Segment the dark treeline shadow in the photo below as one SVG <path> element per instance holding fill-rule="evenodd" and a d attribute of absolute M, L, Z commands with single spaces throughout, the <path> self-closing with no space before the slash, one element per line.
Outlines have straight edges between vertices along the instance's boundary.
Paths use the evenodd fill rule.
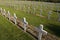
<path fill-rule="evenodd" d="M 60 10 L 54 10 L 52 11 L 60 13 Z"/>
<path fill-rule="evenodd" d="M 60 0 L 22 0 L 23 1 L 35 1 L 46 2 L 58 3 L 60 3 Z M 21 1 L 21 0 L 17 0 L 20 1 Z"/>

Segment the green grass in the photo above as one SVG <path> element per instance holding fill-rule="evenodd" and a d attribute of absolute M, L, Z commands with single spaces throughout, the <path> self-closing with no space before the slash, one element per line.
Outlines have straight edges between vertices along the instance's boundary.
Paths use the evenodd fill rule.
<path fill-rule="evenodd" d="M 35 40 L 33 37 L 28 34 L 23 32 L 21 29 L 17 28 L 17 26 L 11 23 L 7 20 L 6 21 L 6 17 L 5 19 L 4 17 L 0 15 L 0 40 Z"/>

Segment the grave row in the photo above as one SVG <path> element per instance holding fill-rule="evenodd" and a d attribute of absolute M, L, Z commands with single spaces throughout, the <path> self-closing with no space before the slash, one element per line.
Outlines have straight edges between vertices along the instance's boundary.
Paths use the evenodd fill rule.
<path fill-rule="evenodd" d="M 36 2 L 34 4 L 34 1 L 30 2 L 17 2 L 13 3 L 11 2 L 8 6 L 10 5 L 10 7 L 15 7 L 13 8 L 18 9 L 25 12 L 26 13 L 35 14 L 35 15 L 39 16 L 43 16 L 43 12 L 44 12 L 47 14 L 48 14 L 47 17 L 49 21 L 51 18 L 51 14 L 52 14 L 54 13 L 50 11 L 56 10 L 55 9 L 56 7 L 54 3 L 50 4 L 52 3 L 46 3 L 42 2 L 44 3 Z M 60 14 L 58 14 L 58 21 L 60 21 L 60 17 L 59 16 Z M 60 5 L 59 7 L 57 7 L 59 10 Z M 45 12 L 46 11 L 47 11 L 47 13 Z M 55 19 L 54 17 L 53 20 Z M 38 14 L 39 15 L 37 15 L 37 14 Z M 44 17 L 45 17 L 45 16 L 44 15 Z"/>
<path fill-rule="evenodd" d="M 38 8 L 40 7 L 35 8 L 37 7 L 32 7 L 34 6 L 30 7 L 32 6 L 25 7 L 27 6 L 23 6 L 23 11 L 31 14 L 37 14 L 36 11 L 37 13 L 37 8 Z M 47 16 L 48 20 L 52 19 L 51 18 L 52 13 L 53 15 L 53 10 L 52 9 L 47 12 L 48 15 Z M 39 11 L 39 16 L 44 16 L 42 15 L 44 11 L 43 12 L 42 3 L 41 6 L 40 4 L 41 8 Z M 58 15 L 58 21 L 60 21 L 60 13 L 57 11 L 60 11 L 60 10 L 57 9 L 56 12 L 57 10 L 56 14 Z M 46 7 L 46 11 L 48 8 L 48 7 Z M 53 6 L 50 7 L 51 9 L 52 7 Z M 26 9 L 27 7 L 27 11 Z M 58 7 L 59 9 L 59 6 Z"/>
<path fill-rule="evenodd" d="M 43 7 L 44 5 L 42 6 L 42 4 L 39 5 L 37 5 L 33 3 L 32 4 L 28 4 L 28 5 L 27 4 L 22 4 L 22 5 L 20 4 L 21 6 L 20 6 L 20 10 L 24 11 L 26 13 L 34 14 L 38 16 L 43 16 L 43 13 L 44 11 L 43 11 Z M 47 17 L 49 21 L 51 19 L 51 16 L 53 13 L 52 10 L 55 10 L 53 9 L 54 8 L 50 3 L 49 6 L 45 5 L 46 8 L 45 10 L 47 10 L 48 12 L 46 14 L 48 14 Z M 60 21 L 60 13 L 58 13 L 58 9 L 56 13 L 58 13 L 58 21 Z M 49 11 L 47 9 L 49 9 Z M 35 7 L 35 6 L 37 6 Z M 48 7 L 50 7 L 48 8 Z M 37 9 L 39 9 L 37 10 Z M 39 12 L 37 13 L 37 12 Z M 40 7 L 40 8 L 39 8 Z M 50 8 L 50 9 L 49 9 Z M 39 14 L 38 13 L 39 13 Z M 38 14 L 38 15 L 37 15 Z"/>
<path fill-rule="evenodd" d="M 40 9 L 44 9 L 45 8 L 46 10 L 50 8 L 50 9 L 52 8 L 53 9 L 53 6 L 50 5 L 48 6 L 47 5 L 44 5 L 44 3 L 42 4 L 40 3 L 39 4 L 32 2 L 30 4 L 28 3 L 23 4 L 23 3 L 19 4 L 15 6 L 15 4 L 13 4 L 14 7 L 15 9 L 18 8 L 19 9 L 20 6 L 20 10 L 24 11 L 24 12 L 28 12 L 28 13 L 36 14 L 38 10 L 38 14 L 40 12 Z M 50 6 L 51 6 L 51 7 Z M 46 8 L 45 7 L 46 7 Z"/>
<path fill-rule="evenodd" d="M 43 31 L 43 25 L 41 23 L 38 29 L 37 27 L 33 30 L 35 31 L 36 30 L 38 34 L 35 34 L 39 36 L 37 36 L 38 40 L 41 40 L 42 36 L 43 35 L 47 35 L 47 33 L 44 29 Z M 9 11 L 7 13 L 5 9 L 0 8 L 0 11 L 2 15 L 6 17 L 10 20 L 11 20 L 11 15 Z M 23 17 L 23 26 L 24 32 L 26 32 L 28 28 L 28 24 L 29 25 L 25 17 Z M 14 24 L 18 25 L 16 24 L 18 24 L 17 21 L 17 17 L 15 13 L 14 12 L 14 16 L 12 16 L 13 18 Z"/>

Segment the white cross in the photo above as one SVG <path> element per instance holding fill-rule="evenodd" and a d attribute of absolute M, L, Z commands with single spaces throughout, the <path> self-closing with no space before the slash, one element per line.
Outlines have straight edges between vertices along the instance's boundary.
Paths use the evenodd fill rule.
<path fill-rule="evenodd" d="M 6 16 L 6 10 L 4 8 L 3 15 Z"/>
<path fill-rule="evenodd" d="M 35 14 L 35 10 L 36 10 L 34 7 L 34 13 L 32 14 Z"/>
<path fill-rule="evenodd" d="M 49 11 L 48 14 L 48 19 L 50 19 L 51 13 L 51 11 Z"/>
<path fill-rule="evenodd" d="M 17 17 L 15 13 L 14 14 L 14 23 L 17 24 Z"/>
<path fill-rule="evenodd" d="M 36 29 L 38 32 L 38 40 L 41 40 L 42 36 L 43 35 L 47 35 L 47 31 L 43 30 L 43 26 L 44 25 L 40 24 L 40 27 Z"/>
<path fill-rule="evenodd" d="M 26 20 L 25 16 L 23 19 L 24 25 L 23 24 L 24 30 L 24 32 L 26 32 L 28 23 Z"/>
<path fill-rule="evenodd" d="M 41 3 L 40 5 L 41 9 L 43 5 Z"/>
<path fill-rule="evenodd" d="M 10 21 L 10 12 L 8 10 L 8 16 L 7 16 Z"/>
<path fill-rule="evenodd" d="M 24 12 L 27 11 L 25 10 L 26 6 L 24 4 Z"/>
<path fill-rule="evenodd" d="M 28 7 L 28 14 L 30 11 L 30 7 Z"/>
<path fill-rule="evenodd" d="M 42 16 L 42 9 L 40 9 L 40 16 Z"/>

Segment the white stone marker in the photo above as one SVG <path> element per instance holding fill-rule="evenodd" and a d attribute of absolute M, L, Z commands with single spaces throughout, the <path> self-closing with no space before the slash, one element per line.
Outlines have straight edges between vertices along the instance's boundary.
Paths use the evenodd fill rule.
<path fill-rule="evenodd" d="M 9 10 L 7 16 L 10 21 L 10 13 Z"/>
<path fill-rule="evenodd" d="M 42 9 L 43 5 L 44 4 L 40 4 L 41 9 Z"/>
<path fill-rule="evenodd" d="M 30 8 L 29 6 L 27 11 L 28 11 L 29 14 L 30 12 Z"/>
<path fill-rule="evenodd" d="M 34 13 L 32 14 L 35 14 L 36 9 L 34 8 L 33 7 L 34 12 L 33 10 Z"/>
<path fill-rule="evenodd" d="M 23 19 L 24 26 L 23 24 L 24 30 L 25 33 L 27 28 L 28 22 L 26 20 L 25 16 Z"/>
<path fill-rule="evenodd" d="M 38 31 L 39 31 L 38 38 L 38 40 L 41 40 L 42 36 L 43 35 L 47 35 L 47 33 L 44 29 L 43 31 L 43 25 L 41 23 Z"/>
<path fill-rule="evenodd" d="M 26 8 L 25 4 L 23 9 L 25 13 L 27 11 L 25 10 Z"/>
<path fill-rule="evenodd" d="M 3 15 L 4 16 L 6 16 L 6 10 L 4 8 Z"/>
<path fill-rule="evenodd" d="M 14 23 L 17 24 L 17 17 L 15 13 L 14 14 Z"/>
<path fill-rule="evenodd" d="M 48 12 L 48 20 L 50 20 L 51 12 L 52 11 Z"/>
<path fill-rule="evenodd" d="M 40 16 L 42 16 L 42 9 L 40 9 Z"/>

